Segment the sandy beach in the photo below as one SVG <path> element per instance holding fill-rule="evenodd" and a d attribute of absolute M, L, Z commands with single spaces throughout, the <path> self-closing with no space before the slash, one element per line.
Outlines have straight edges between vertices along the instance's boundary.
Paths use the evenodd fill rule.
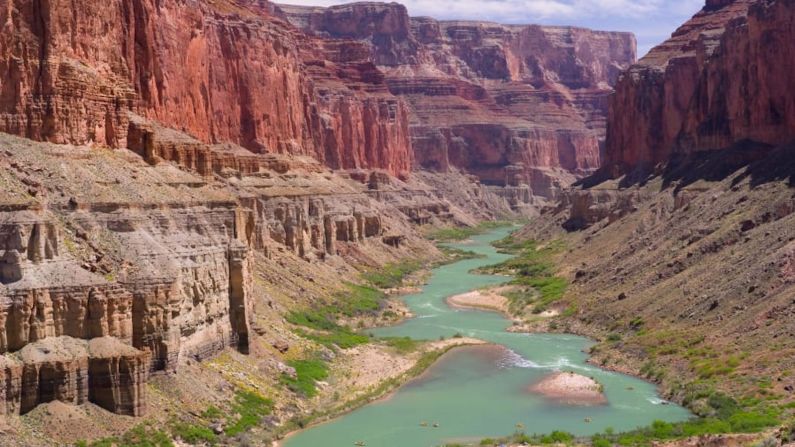
<path fill-rule="evenodd" d="M 484 341 L 471 338 L 451 338 L 443 340 L 431 342 L 421 350 L 411 355 L 397 355 L 388 351 L 377 345 L 365 345 L 348 350 L 345 354 L 350 360 L 340 367 L 339 381 L 335 389 L 338 390 L 342 387 L 351 390 L 353 395 L 364 394 L 365 390 L 376 386 L 386 379 L 398 377 L 411 369 L 416 363 L 421 354 L 425 352 L 445 350 L 452 347 L 460 346 L 483 345 Z"/>
<path fill-rule="evenodd" d="M 478 290 L 454 296 L 447 298 L 447 304 L 454 308 L 485 310 L 500 312 L 508 314 L 509 300 L 504 296 L 500 294 L 503 288 L 497 288 L 486 290 Z"/>
<path fill-rule="evenodd" d="M 570 372 L 558 372 L 545 377 L 540 381 L 528 387 L 528 391 L 532 393 L 539 394 L 551 400 L 564 404 L 585 406 L 604 405 L 607 401 L 600 384 L 591 378 Z"/>

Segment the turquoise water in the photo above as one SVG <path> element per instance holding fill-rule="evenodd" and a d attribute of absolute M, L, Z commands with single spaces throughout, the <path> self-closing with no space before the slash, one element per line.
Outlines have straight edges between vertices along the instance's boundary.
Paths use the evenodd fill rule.
<path fill-rule="evenodd" d="M 621 431 L 647 425 L 656 420 L 675 421 L 687 419 L 690 415 L 684 408 L 663 402 L 658 396 L 653 385 L 628 376 L 603 370 L 586 363 L 589 340 L 578 336 L 550 334 L 515 334 L 504 331 L 511 323 L 498 313 L 452 309 L 445 304 L 446 297 L 507 281 L 504 277 L 477 275 L 468 272 L 475 268 L 500 262 L 511 257 L 497 252 L 489 243 L 507 235 L 511 229 L 501 229 L 473 238 L 472 242 L 456 246 L 486 255 L 483 259 L 467 260 L 435 269 L 427 285 L 421 293 L 404 297 L 416 317 L 397 326 L 372 330 L 376 336 L 407 336 L 417 339 L 436 339 L 460 334 L 491 342 L 503 348 L 471 347 L 454 350 L 431 368 L 425 375 L 405 385 L 390 398 L 364 407 L 331 422 L 303 431 L 288 439 L 284 447 L 348 447 L 361 440 L 371 447 L 434 447 L 449 442 L 474 442 L 484 437 L 504 436 L 514 432 L 517 423 L 523 424 L 527 433 L 548 433 L 554 430 L 563 430 L 579 435 L 591 435 L 609 427 Z M 552 402 L 526 391 L 529 385 L 556 371 L 570 371 L 593 377 L 604 386 L 608 405 L 581 407 Z M 420 426 L 423 421 L 428 421 L 429 427 Z"/>

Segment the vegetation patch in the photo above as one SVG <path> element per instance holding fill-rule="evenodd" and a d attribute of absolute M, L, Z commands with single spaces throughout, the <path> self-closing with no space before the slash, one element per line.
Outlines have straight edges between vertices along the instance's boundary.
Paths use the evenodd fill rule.
<path fill-rule="evenodd" d="M 237 418 L 226 427 L 224 431 L 227 436 L 234 436 L 250 429 L 255 426 L 259 425 L 263 418 L 271 413 L 273 408 L 273 401 L 262 396 L 256 392 L 244 390 L 241 390 L 236 393 L 232 407 L 232 414 L 236 414 Z"/>
<path fill-rule="evenodd" d="M 481 223 L 474 227 L 459 227 L 439 228 L 426 232 L 425 237 L 431 240 L 443 242 L 446 241 L 458 241 L 465 240 L 473 236 L 485 233 L 491 230 L 510 226 L 516 223 L 511 221 L 487 221 Z"/>
<path fill-rule="evenodd" d="M 420 347 L 421 342 L 415 340 L 408 337 L 390 337 L 388 338 L 383 338 L 386 345 L 394 349 L 401 354 L 408 354 L 416 351 Z"/>
<path fill-rule="evenodd" d="M 75 443 L 75 447 L 173 447 L 174 445 L 169 434 L 161 430 L 155 428 L 147 424 L 140 424 L 119 437 L 114 437 L 106 438 L 89 443 L 85 441 L 79 441 Z"/>
<path fill-rule="evenodd" d="M 171 430 L 172 434 L 180 439 L 184 442 L 191 445 L 196 445 L 200 444 L 205 445 L 215 445 L 218 440 L 218 436 L 209 428 L 205 426 L 183 422 L 178 422 L 172 425 Z"/>
<path fill-rule="evenodd" d="M 337 347 L 341 349 L 348 349 L 368 343 L 370 341 L 369 337 L 352 331 L 348 328 L 343 326 L 339 326 L 330 332 L 322 333 L 309 333 L 301 330 L 295 331 L 298 335 L 310 340 L 314 341 L 326 347 L 331 348 Z"/>
<path fill-rule="evenodd" d="M 338 293 L 335 297 L 335 303 L 323 305 L 316 308 L 290 312 L 286 318 L 289 323 L 306 328 L 313 331 L 299 330 L 295 332 L 299 335 L 330 348 L 335 346 L 343 349 L 347 349 L 370 342 L 368 337 L 357 333 L 348 327 L 336 323 L 341 317 L 352 317 L 368 313 L 375 313 L 380 309 L 385 295 L 380 291 L 371 287 L 347 283 L 345 292 Z"/>
<path fill-rule="evenodd" d="M 444 261 L 437 264 L 436 267 L 443 265 L 455 263 L 464 260 L 485 258 L 486 256 L 470 250 L 466 250 L 441 244 L 438 247 L 445 257 Z"/>
<path fill-rule="evenodd" d="M 295 378 L 283 373 L 281 380 L 288 388 L 294 392 L 310 398 L 317 395 L 317 382 L 324 380 L 328 377 L 329 370 L 327 364 L 321 360 L 317 359 L 307 359 L 303 360 L 294 360 L 287 363 L 296 370 Z"/>
<path fill-rule="evenodd" d="M 510 302 L 510 307 L 512 312 L 518 313 L 528 306 L 533 305 L 533 313 L 539 314 L 548 309 L 550 305 L 561 299 L 569 286 L 567 279 L 556 275 L 551 258 L 563 249 L 563 244 L 559 241 L 554 241 L 542 247 L 534 241 L 518 241 L 510 236 L 493 244 L 504 253 L 516 254 L 515 257 L 499 264 L 482 268 L 478 271 L 489 274 L 501 274 L 515 276 L 510 284 L 524 287 L 506 294 Z"/>
<path fill-rule="evenodd" d="M 362 274 L 363 279 L 374 286 L 383 289 L 389 289 L 399 287 L 407 276 L 421 268 L 422 264 L 418 261 L 404 261 L 402 262 L 389 264 L 381 268 L 370 270 Z"/>

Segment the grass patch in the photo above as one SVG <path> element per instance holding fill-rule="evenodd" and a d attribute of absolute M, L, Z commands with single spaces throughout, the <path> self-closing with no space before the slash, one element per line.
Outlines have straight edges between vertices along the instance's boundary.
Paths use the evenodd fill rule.
<path fill-rule="evenodd" d="M 318 343 L 332 349 L 336 346 L 341 349 L 348 349 L 370 342 L 369 337 L 354 332 L 346 327 L 339 326 L 332 331 L 324 333 L 309 333 L 305 331 L 297 331 L 296 333 L 300 336 Z"/>
<path fill-rule="evenodd" d="M 172 425 L 171 432 L 174 436 L 179 438 L 184 442 L 191 445 L 203 444 L 204 445 L 215 445 L 218 441 L 218 436 L 210 429 L 204 426 L 183 422 L 179 422 Z"/>
<path fill-rule="evenodd" d="M 335 303 L 323 305 L 316 308 L 290 312 L 286 318 L 289 323 L 309 329 L 313 331 L 299 330 L 295 332 L 299 335 L 328 347 L 336 346 L 343 349 L 347 349 L 370 342 L 368 337 L 357 333 L 345 326 L 340 325 L 336 322 L 343 317 L 352 317 L 368 313 L 375 313 L 380 309 L 385 295 L 380 291 L 371 287 L 347 283 L 345 292 L 340 292 L 335 295 Z"/>
<path fill-rule="evenodd" d="M 521 431 L 518 431 L 510 436 L 498 439 L 488 438 L 482 440 L 478 445 L 493 447 L 508 444 L 531 445 L 559 445 L 557 444 L 571 445 L 575 439 L 574 435 L 570 433 L 562 431 L 554 431 L 548 434 L 530 436 Z"/>
<path fill-rule="evenodd" d="M 165 432 L 155 428 L 147 424 L 139 424 L 120 437 L 113 437 L 101 439 L 90 443 L 86 441 L 77 441 L 74 446 L 83 447 L 174 447 L 171 437 Z"/>
<path fill-rule="evenodd" d="M 296 376 L 294 377 L 284 374 L 281 379 L 284 384 L 294 392 L 301 394 L 306 397 L 313 397 L 317 395 L 316 383 L 327 378 L 329 370 L 327 364 L 321 360 L 317 359 L 308 359 L 304 360 L 294 360 L 287 363 L 296 370 Z"/>
<path fill-rule="evenodd" d="M 407 276 L 421 268 L 422 264 L 417 261 L 404 261 L 404 262 L 389 264 L 379 269 L 371 270 L 362 274 L 362 278 L 374 286 L 383 289 L 387 289 L 399 287 Z"/>
<path fill-rule="evenodd" d="M 75 447 L 175 447 L 172 438 L 178 438 L 185 443 L 191 445 L 217 445 L 221 438 L 207 426 L 181 421 L 172 421 L 166 431 L 145 423 L 136 426 L 121 436 L 104 438 L 92 442 L 84 441 L 79 441 L 74 444 Z M 234 399 L 229 413 L 233 419 L 227 418 L 226 423 L 225 435 L 231 437 L 244 432 L 260 424 L 263 418 L 272 412 L 274 402 L 252 391 L 240 390 L 235 393 Z M 224 414 L 218 407 L 212 406 L 199 415 L 204 419 L 220 419 Z"/>
<path fill-rule="evenodd" d="M 408 337 L 390 337 L 383 339 L 386 345 L 394 349 L 401 354 L 408 354 L 416 351 L 421 343 Z"/>
<path fill-rule="evenodd" d="M 426 233 L 426 237 L 431 240 L 438 241 L 458 241 L 465 240 L 473 236 L 485 233 L 490 230 L 510 226 L 515 223 L 511 221 L 487 221 L 481 223 L 474 227 L 458 227 L 440 228 L 434 229 Z"/>
<path fill-rule="evenodd" d="M 533 313 L 539 314 L 547 310 L 549 306 L 562 298 L 568 287 L 568 281 L 564 278 L 555 275 L 555 270 L 551 258 L 563 249 L 562 242 L 554 241 L 542 247 L 534 241 L 518 241 L 510 236 L 493 244 L 503 252 L 516 254 L 515 257 L 499 264 L 482 268 L 481 272 L 491 274 L 505 274 L 515 276 L 510 284 L 521 286 L 525 289 L 505 295 L 511 302 L 512 311 L 518 312 L 528 306 L 533 304 Z"/>
<path fill-rule="evenodd" d="M 227 436 L 234 436 L 244 432 L 259 424 L 265 416 L 269 415 L 273 408 L 273 401 L 251 391 L 241 390 L 236 393 L 232 407 L 232 414 L 238 414 L 237 420 L 233 422 L 224 429 Z"/>

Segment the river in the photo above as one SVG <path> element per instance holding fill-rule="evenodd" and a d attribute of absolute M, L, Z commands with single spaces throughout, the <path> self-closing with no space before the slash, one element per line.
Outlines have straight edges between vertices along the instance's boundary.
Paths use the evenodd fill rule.
<path fill-rule="evenodd" d="M 450 296 L 506 281 L 505 277 L 472 274 L 469 270 L 507 260 L 511 256 L 498 253 L 489 243 L 507 236 L 512 228 L 502 228 L 473 238 L 468 242 L 454 246 L 482 254 L 485 258 L 465 260 L 435 269 L 422 292 L 404 298 L 415 317 L 397 326 L 372 330 L 375 336 L 397 336 L 433 340 L 458 334 L 491 342 L 497 346 L 459 348 L 446 355 L 422 376 L 403 386 L 391 398 L 368 405 L 335 420 L 297 433 L 285 442 L 284 447 L 349 447 L 360 441 L 371 447 L 433 447 L 454 442 L 474 442 L 484 437 L 500 437 L 513 433 L 517 424 L 522 424 L 526 433 L 548 433 L 554 430 L 561 430 L 584 436 L 600 432 L 609 427 L 620 432 L 649 424 L 655 420 L 677 421 L 689 418 L 691 414 L 683 408 L 660 400 L 653 385 L 638 379 L 587 364 L 587 350 L 593 342 L 580 336 L 551 334 L 517 334 L 505 332 L 511 323 L 504 316 L 493 312 L 453 309 L 447 306 L 445 299 Z M 606 405 L 583 407 L 555 403 L 526 391 L 529 385 L 556 371 L 570 371 L 594 378 L 603 385 L 608 401 Z"/>

